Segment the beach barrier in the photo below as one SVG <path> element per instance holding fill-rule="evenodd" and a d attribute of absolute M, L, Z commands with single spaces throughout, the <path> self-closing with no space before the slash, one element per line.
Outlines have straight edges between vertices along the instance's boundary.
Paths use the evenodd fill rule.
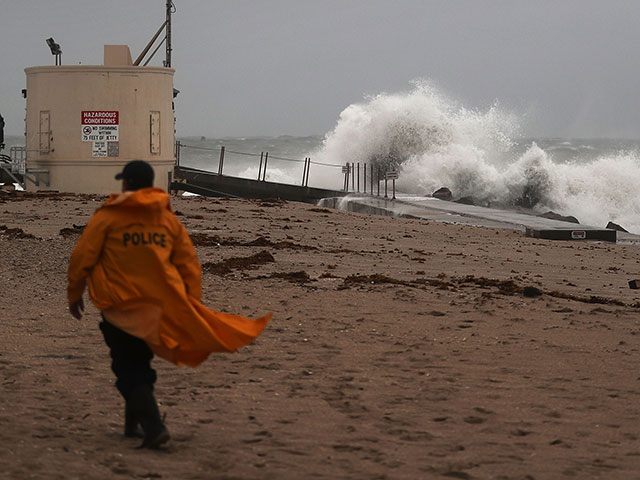
<path fill-rule="evenodd" d="M 267 172 L 270 160 L 275 161 L 294 163 L 301 163 L 303 168 L 301 186 L 308 186 L 309 182 L 310 172 L 312 163 L 314 165 L 332 168 L 342 168 L 342 165 L 313 161 L 311 157 L 306 157 L 303 159 L 298 159 L 283 157 L 272 155 L 267 151 L 262 151 L 259 153 L 244 152 L 227 149 L 224 145 L 217 148 L 207 147 L 192 145 L 177 141 L 175 151 L 177 167 L 181 167 L 181 149 L 189 149 L 212 152 L 212 159 L 216 153 L 218 153 L 217 172 L 220 176 L 225 175 L 224 170 L 225 159 L 229 154 L 247 157 L 255 157 L 258 167 L 257 181 L 267 181 Z"/>
<path fill-rule="evenodd" d="M 183 191 L 211 197 L 256 198 L 279 198 L 285 200 L 297 201 L 316 204 L 322 198 L 346 196 L 348 192 L 297 185 L 291 185 L 267 181 L 263 177 L 259 180 L 220 175 L 214 172 L 187 167 L 176 166 L 169 180 L 168 190 L 172 192 Z"/>
<path fill-rule="evenodd" d="M 31 182 L 35 186 L 43 185 L 48 187 L 50 184 L 50 173 L 48 169 L 40 168 L 26 168 L 26 147 L 18 146 L 12 146 L 10 149 L 10 157 L 4 154 L 0 154 L 0 183 L 9 183 L 18 184 L 23 189 L 27 189 L 27 182 Z"/>
<path fill-rule="evenodd" d="M 254 157 L 258 166 L 257 181 L 266 182 L 269 161 L 302 163 L 302 177 L 300 185 L 308 188 L 311 168 L 311 164 L 321 167 L 340 169 L 344 176 L 343 193 L 362 193 L 379 196 L 381 195 L 381 182 L 384 182 L 384 190 L 385 198 L 388 198 L 388 181 L 392 180 L 392 201 L 396 198 L 395 180 L 400 176 L 396 170 L 384 170 L 371 164 L 356 162 L 348 162 L 343 165 L 314 161 L 309 156 L 302 159 L 289 158 L 272 155 L 266 150 L 259 153 L 244 152 L 228 149 L 224 146 L 217 147 L 207 147 L 187 144 L 178 140 L 175 145 L 175 154 L 177 167 L 181 167 L 181 149 L 190 149 L 211 152 L 212 165 L 217 154 L 218 159 L 215 168 L 219 176 L 225 175 L 224 170 L 225 159 L 228 154 L 246 157 Z"/>

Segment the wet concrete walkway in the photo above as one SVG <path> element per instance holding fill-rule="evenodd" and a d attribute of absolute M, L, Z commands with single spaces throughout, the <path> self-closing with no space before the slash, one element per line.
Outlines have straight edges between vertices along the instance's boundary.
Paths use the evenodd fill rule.
<path fill-rule="evenodd" d="M 516 211 L 482 207 L 440 200 L 432 197 L 423 197 L 400 195 L 394 200 L 387 198 L 365 195 L 351 195 L 341 198 L 324 199 L 323 204 L 330 207 L 363 213 L 415 218 L 450 223 L 463 224 L 517 230 L 538 238 L 577 240 L 581 239 L 615 241 L 640 245 L 640 236 L 608 229 L 545 218 Z"/>

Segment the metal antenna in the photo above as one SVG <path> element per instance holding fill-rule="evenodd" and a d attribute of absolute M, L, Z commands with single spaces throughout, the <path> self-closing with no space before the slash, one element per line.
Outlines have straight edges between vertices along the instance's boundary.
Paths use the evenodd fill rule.
<path fill-rule="evenodd" d="M 154 50 L 143 66 L 147 65 L 161 46 L 162 42 L 166 42 L 166 58 L 163 64 L 166 68 L 171 68 L 171 54 L 172 50 L 171 39 L 171 15 L 177 11 L 172 0 L 167 0 L 166 5 L 166 19 L 144 49 L 137 58 L 133 64 L 135 66 L 139 66 L 148 52 L 161 34 L 164 29 L 165 33 L 165 36 Z"/>
<path fill-rule="evenodd" d="M 176 9 L 174 4 L 172 0 L 167 0 L 166 3 L 166 54 L 165 67 L 170 68 L 171 66 L 172 43 L 171 42 L 171 14 L 175 13 Z"/>

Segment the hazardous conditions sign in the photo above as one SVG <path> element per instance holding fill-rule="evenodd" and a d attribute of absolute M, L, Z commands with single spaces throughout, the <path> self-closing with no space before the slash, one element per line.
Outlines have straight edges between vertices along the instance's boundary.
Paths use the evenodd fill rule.
<path fill-rule="evenodd" d="M 82 137 L 82 142 L 92 142 L 92 157 L 119 157 L 119 111 L 82 111 L 81 119 Z"/>
<path fill-rule="evenodd" d="M 119 141 L 119 111 L 82 111 L 82 142 L 96 142 Z"/>

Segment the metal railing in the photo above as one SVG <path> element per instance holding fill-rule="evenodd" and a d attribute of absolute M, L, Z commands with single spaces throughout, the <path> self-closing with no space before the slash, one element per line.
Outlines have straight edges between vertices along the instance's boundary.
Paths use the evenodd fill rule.
<path fill-rule="evenodd" d="M 396 199 L 395 181 L 398 177 L 398 172 L 383 169 L 372 164 L 363 163 L 361 168 L 360 162 L 351 162 L 342 167 L 342 171 L 344 175 L 344 183 L 343 187 L 344 191 L 361 192 L 360 179 L 362 179 L 362 193 L 367 194 L 367 170 L 369 169 L 369 175 L 370 183 L 368 194 L 373 195 L 380 196 L 380 182 L 384 182 L 384 197 L 388 199 L 388 181 L 392 179 L 392 200 Z M 374 194 L 374 183 L 376 191 Z"/>
<path fill-rule="evenodd" d="M 22 189 L 26 189 L 28 181 L 39 187 L 42 182 L 46 186 L 50 186 L 50 172 L 46 169 L 27 168 L 26 161 L 26 148 L 21 146 L 12 146 L 10 149 L 10 156 L 0 155 L 0 169 L 11 178 L 13 182 L 19 184 Z"/>
<path fill-rule="evenodd" d="M 258 165 L 257 181 L 266 181 L 266 177 L 269 160 L 274 160 L 288 162 L 303 163 L 301 186 L 308 187 L 311 165 L 315 165 L 333 168 L 340 168 L 344 175 L 343 190 L 347 192 L 361 193 L 361 180 L 362 181 L 362 193 L 381 196 L 380 183 L 384 181 L 384 197 L 388 199 L 388 180 L 392 180 L 392 199 L 395 199 L 395 181 L 398 177 L 398 172 L 383 170 L 379 167 L 375 168 L 373 164 L 348 162 L 344 165 L 340 165 L 314 161 L 309 156 L 302 159 L 295 159 L 271 155 L 265 151 L 261 151 L 260 154 L 230 150 L 222 146 L 217 148 L 198 146 L 186 144 L 180 141 L 176 141 L 175 147 L 176 165 L 180 166 L 182 148 L 204 151 L 208 151 L 218 155 L 217 174 L 223 176 L 225 158 L 226 154 L 231 154 L 256 158 Z M 367 193 L 367 180 L 369 180 L 369 189 Z M 374 183 L 376 192 L 374 193 Z"/>

